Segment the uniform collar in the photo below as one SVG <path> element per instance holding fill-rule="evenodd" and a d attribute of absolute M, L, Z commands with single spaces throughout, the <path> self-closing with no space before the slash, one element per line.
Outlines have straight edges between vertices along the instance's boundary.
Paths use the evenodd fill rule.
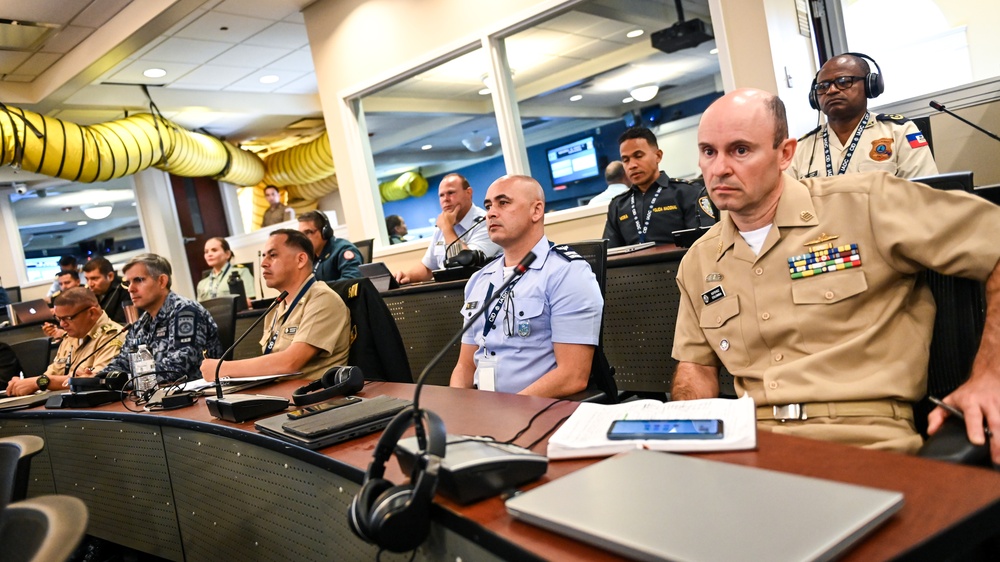
<path fill-rule="evenodd" d="M 544 234 L 531 250 L 536 256 L 535 260 L 531 263 L 528 269 L 541 269 L 547 259 L 552 246 Z M 503 275 L 504 263 L 502 251 L 492 263 L 497 263 L 496 268 L 493 274 L 498 274 Z"/>
<path fill-rule="evenodd" d="M 783 186 L 777 209 L 772 223 L 773 229 L 769 232 L 761 251 L 761 256 L 779 239 L 781 228 L 814 226 L 820 224 L 808 187 L 783 171 L 782 176 Z M 735 239 L 740 236 L 739 232 L 729 213 L 722 213 L 722 226 L 717 253 L 717 261 L 734 246 Z"/>
<path fill-rule="evenodd" d="M 456 225 L 461 226 L 466 231 L 471 227 L 478 217 L 485 217 L 487 211 L 473 204 L 465 215 Z"/>
<path fill-rule="evenodd" d="M 646 192 L 647 193 L 653 192 L 655 187 L 660 186 L 665 187 L 669 187 L 669 177 L 662 169 L 657 177 Z M 634 184 L 632 184 L 628 187 L 630 192 L 641 196 L 644 193 Z"/>
<path fill-rule="evenodd" d="M 106 325 L 111 323 L 110 319 L 106 313 L 102 311 L 102 314 L 91 329 L 85 336 L 94 339 L 102 332 L 102 328 Z"/>

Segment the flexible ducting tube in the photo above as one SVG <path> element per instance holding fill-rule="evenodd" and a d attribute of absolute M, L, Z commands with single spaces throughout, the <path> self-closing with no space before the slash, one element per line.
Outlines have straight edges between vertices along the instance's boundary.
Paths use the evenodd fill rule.
<path fill-rule="evenodd" d="M 324 131 L 321 135 L 314 140 L 265 157 L 266 172 L 263 183 L 278 186 L 285 186 L 309 184 L 323 180 L 333 175 L 335 171 L 328 134 Z"/>
<path fill-rule="evenodd" d="M 81 183 L 101 182 L 134 174 L 152 166 L 179 176 L 194 177 L 209 177 L 237 185 L 256 185 L 264 176 L 264 164 L 256 155 L 208 135 L 188 131 L 163 118 L 144 113 L 101 124 L 82 126 L 16 108 L 4 107 L 0 114 L 0 165 L 17 164 L 28 171 Z"/>

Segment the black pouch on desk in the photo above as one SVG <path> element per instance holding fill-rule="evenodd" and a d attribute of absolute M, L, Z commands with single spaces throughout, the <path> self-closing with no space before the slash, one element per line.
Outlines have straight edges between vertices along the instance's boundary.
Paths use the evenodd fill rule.
<path fill-rule="evenodd" d="M 285 413 L 258 421 L 254 426 L 262 433 L 288 441 L 310 449 L 317 449 L 375 432 L 385 428 L 393 417 L 404 408 L 412 404 L 410 401 L 386 396 L 381 396 L 369 399 L 363 399 L 357 403 L 330 410 L 296 420 L 290 420 Z"/>

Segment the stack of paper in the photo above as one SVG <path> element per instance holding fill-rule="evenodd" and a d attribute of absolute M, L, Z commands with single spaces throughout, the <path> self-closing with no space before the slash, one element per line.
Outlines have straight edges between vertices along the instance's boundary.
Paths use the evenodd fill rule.
<path fill-rule="evenodd" d="M 555 459 L 607 456 L 634 449 L 646 449 L 675 452 L 695 452 L 744 450 L 756 448 L 756 414 L 754 402 L 750 397 L 737 399 L 713 399 L 667 402 L 644 400 L 612 405 L 582 403 L 566 422 L 549 439 L 547 452 L 548 458 Z M 646 420 L 653 419 L 723 419 L 724 435 L 722 439 L 661 440 L 608 440 L 606 434 L 613 421 L 624 419 Z"/>

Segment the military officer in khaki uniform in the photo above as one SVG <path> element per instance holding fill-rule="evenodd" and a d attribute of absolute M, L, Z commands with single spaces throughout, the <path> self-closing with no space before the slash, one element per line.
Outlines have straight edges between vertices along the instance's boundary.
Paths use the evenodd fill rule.
<path fill-rule="evenodd" d="M 798 179 L 880 170 L 902 178 L 924 177 L 939 174 L 930 149 L 923 134 L 913 122 L 900 115 L 875 114 L 867 110 L 867 99 L 876 97 L 883 90 L 881 72 L 872 73 L 866 61 L 858 54 L 847 53 L 828 60 L 817 75 L 810 94 L 810 103 L 826 115 L 827 122 L 799 139 L 797 150 L 788 172 Z"/>
<path fill-rule="evenodd" d="M 877 172 L 845 178 L 819 178 L 801 183 L 782 173 L 792 158 L 797 141 L 788 138 L 782 101 L 760 90 L 738 90 L 719 99 L 704 113 L 698 134 L 700 165 L 713 201 L 728 214 L 696 243 L 682 260 L 677 279 L 682 293 L 673 350 L 679 363 L 673 386 L 673 399 L 711 398 L 718 394 L 718 365 L 723 365 L 736 377 L 737 393 L 747 392 L 757 402 L 759 426 L 764 429 L 899 451 L 914 451 L 922 442 L 914 430 L 909 403 L 924 396 L 935 303 L 919 275 L 924 268 L 986 281 L 990 312 L 1000 305 L 1000 209 L 971 195 L 936 190 Z M 964 411 L 970 440 L 984 442 L 983 417 L 994 432 L 1000 431 L 1000 370 L 995 353 L 978 357 L 970 380 L 944 400 Z M 994 350 L 1000 337 L 1000 316 L 988 316 L 980 349 Z M 929 430 L 934 433 L 945 417 L 942 409 L 931 413 Z M 993 441 L 993 458 L 1000 461 L 1000 447 Z M 897 197 L 901 187 L 910 190 L 907 198 Z"/>
<path fill-rule="evenodd" d="M 88 377 L 103 369 L 120 351 L 124 341 L 122 326 L 109 319 L 100 307 L 95 295 L 88 288 L 77 287 L 61 292 L 54 300 L 55 316 L 67 334 L 59 346 L 55 359 L 42 375 L 23 379 L 15 378 L 8 383 L 7 392 L 9 396 L 27 395 L 38 390 L 59 390 L 67 388 L 66 380 L 71 376 Z"/>
<path fill-rule="evenodd" d="M 347 364 L 350 344 L 350 314 L 344 302 L 325 282 L 317 280 L 312 274 L 313 247 L 307 236 L 296 230 L 280 229 L 271 233 L 265 245 L 261 268 L 264 281 L 269 288 L 289 292 L 283 303 L 274 309 L 263 322 L 264 334 L 261 340 L 263 356 L 224 363 L 219 374 L 224 377 L 260 376 L 302 372 L 305 379 L 319 379 L 331 366 Z M 205 359 L 201 367 L 202 376 L 209 381 L 214 381 L 218 360 Z"/>

